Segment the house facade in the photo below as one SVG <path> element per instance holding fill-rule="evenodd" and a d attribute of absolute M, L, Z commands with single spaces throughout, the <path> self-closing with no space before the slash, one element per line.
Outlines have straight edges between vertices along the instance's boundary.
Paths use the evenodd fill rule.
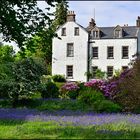
<path fill-rule="evenodd" d="M 130 26 L 126 25 L 122 26 L 117 25 L 116 27 L 98 27 L 93 19 L 90 20 L 88 27 L 85 28 L 78 24 L 75 19 L 75 15 L 73 11 L 69 11 L 67 15 L 67 21 L 65 24 L 58 28 L 56 32 L 61 39 L 55 37 L 53 40 L 52 55 L 52 75 L 59 74 L 64 75 L 68 81 L 82 81 L 84 82 L 88 80 L 85 73 L 88 72 L 95 73 L 97 69 L 101 69 L 101 71 L 107 72 L 107 77 L 112 77 L 116 70 L 126 69 L 129 67 L 129 63 L 134 59 L 133 56 L 140 52 L 140 18 L 139 16 L 136 22 L 136 26 Z"/>

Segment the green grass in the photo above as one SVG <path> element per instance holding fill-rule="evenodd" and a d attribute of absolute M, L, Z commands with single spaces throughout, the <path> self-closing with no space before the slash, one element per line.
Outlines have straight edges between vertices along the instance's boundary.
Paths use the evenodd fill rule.
<path fill-rule="evenodd" d="M 74 139 L 98 139 L 127 139 L 132 138 L 132 139 L 136 138 L 140 138 L 140 125 L 136 125 L 128 124 L 124 122 L 122 122 L 115 124 L 109 124 L 97 126 L 98 125 L 92 126 L 73 126 L 72 124 L 60 125 L 59 123 L 53 122 L 43 122 L 38 120 L 34 121 L 24 121 L 0 120 L 0 139 L 44 139 L 42 138 L 49 139 L 69 139 L 67 138 Z"/>

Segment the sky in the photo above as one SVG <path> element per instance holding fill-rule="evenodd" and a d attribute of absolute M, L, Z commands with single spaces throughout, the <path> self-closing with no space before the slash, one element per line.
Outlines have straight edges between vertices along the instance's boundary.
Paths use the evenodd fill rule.
<path fill-rule="evenodd" d="M 69 1 L 69 10 L 75 11 L 76 17 L 76 21 L 80 24 L 86 28 L 91 18 L 94 18 L 94 10 L 95 12 L 95 17 L 96 25 L 100 27 L 100 26 L 104 27 L 109 26 L 114 26 L 119 25 L 124 26 L 122 25 L 127 24 L 130 26 L 135 26 L 137 17 L 140 16 L 140 1 Z"/>
<path fill-rule="evenodd" d="M 119 25 L 124 26 L 122 25 L 127 24 L 130 26 L 135 26 L 137 17 L 140 16 L 140 1 L 68 1 L 69 8 L 67 9 L 75 12 L 76 16 L 76 22 L 83 26 L 83 27 L 87 27 L 92 17 L 93 19 L 95 14 L 95 16 L 96 25 L 99 27 L 115 26 Z M 42 9 L 44 10 L 47 5 L 44 1 L 38 1 L 38 6 Z M 16 46 L 15 43 L 12 42 L 12 46 Z M 52 9 L 51 7 L 51 11 L 54 11 L 53 7 Z M 8 44 L 10 43 L 5 43 Z"/>
<path fill-rule="evenodd" d="M 130 26 L 135 26 L 137 17 L 140 16 L 140 1 L 78 1 L 74 0 L 76 1 L 68 1 L 69 8 L 67 9 L 75 12 L 76 16 L 76 22 L 80 24 L 85 27 L 87 27 L 89 22 L 92 19 L 90 18 L 94 18 L 94 13 L 95 15 L 95 17 L 96 25 L 100 27 L 101 26 L 114 26 L 119 25 L 124 26 L 122 25 L 127 24 Z M 46 4 L 42 1 L 38 1 L 38 6 L 43 9 L 45 9 Z"/>

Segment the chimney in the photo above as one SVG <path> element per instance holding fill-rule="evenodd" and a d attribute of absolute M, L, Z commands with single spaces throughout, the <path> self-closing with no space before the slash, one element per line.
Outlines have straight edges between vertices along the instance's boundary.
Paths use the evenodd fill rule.
<path fill-rule="evenodd" d="M 75 16 L 76 16 L 74 12 L 75 11 L 68 11 L 67 16 L 67 22 L 74 21 L 75 23 Z"/>
<path fill-rule="evenodd" d="M 138 19 L 136 21 L 136 26 L 139 27 L 140 27 L 140 16 L 138 16 Z"/>
<path fill-rule="evenodd" d="M 89 23 L 89 27 L 91 28 L 95 26 L 96 24 L 94 19 L 92 17 L 91 20 Z"/>

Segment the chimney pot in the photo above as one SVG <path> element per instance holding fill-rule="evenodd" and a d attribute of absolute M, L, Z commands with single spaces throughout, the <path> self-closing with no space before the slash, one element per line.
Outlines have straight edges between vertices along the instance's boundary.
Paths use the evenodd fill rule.
<path fill-rule="evenodd" d="M 76 16 L 74 12 L 75 11 L 68 11 L 67 16 L 67 22 L 74 21 L 75 23 L 75 16 Z"/>
<path fill-rule="evenodd" d="M 136 21 L 136 26 L 139 27 L 140 27 L 140 17 L 139 15 Z"/>

